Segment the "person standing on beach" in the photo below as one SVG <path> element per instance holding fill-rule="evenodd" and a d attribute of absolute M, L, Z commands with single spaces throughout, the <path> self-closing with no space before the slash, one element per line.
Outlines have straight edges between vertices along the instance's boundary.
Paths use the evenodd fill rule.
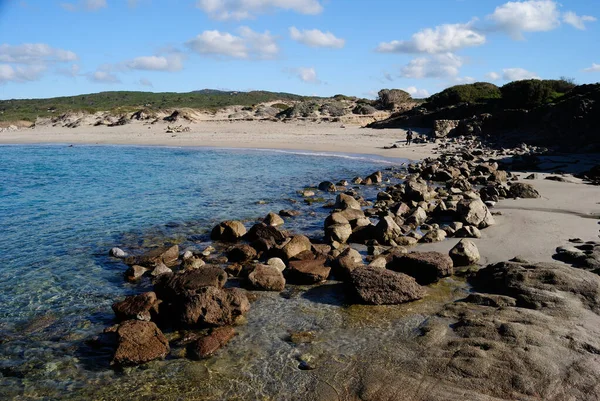
<path fill-rule="evenodd" d="M 406 135 L 406 142 L 407 146 L 411 144 L 413 137 L 413 133 L 411 129 L 409 128 Z"/>

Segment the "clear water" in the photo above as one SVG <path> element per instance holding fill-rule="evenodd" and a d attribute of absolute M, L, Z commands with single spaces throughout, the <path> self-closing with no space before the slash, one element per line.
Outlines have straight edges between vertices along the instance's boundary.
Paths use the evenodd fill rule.
<path fill-rule="evenodd" d="M 280 391 L 293 392 L 308 384 L 313 376 L 298 369 L 298 359 L 313 359 L 315 364 L 356 357 L 365 338 L 382 337 L 382 348 L 390 333 L 409 335 L 423 318 L 404 307 L 369 309 L 343 306 L 343 292 L 336 283 L 317 289 L 294 290 L 287 300 L 274 294 L 260 294 L 233 342 L 215 358 L 199 363 L 177 357 L 177 349 L 169 359 L 123 372 L 113 372 L 85 346 L 85 341 L 113 322 L 110 304 L 142 289 L 123 281 L 124 265 L 106 255 L 113 245 L 133 251 L 168 242 L 203 248 L 208 230 L 221 220 L 235 218 L 251 223 L 271 211 L 294 209 L 303 211 L 302 217 L 288 220 L 284 228 L 319 235 L 327 209 L 305 205 L 297 191 L 325 180 L 351 179 L 389 166 L 389 161 L 362 157 L 301 154 L 273 151 L 107 146 L 0 146 L 0 252 L 0 398 L 13 399 L 131 399 L 166 398 L 176 392 L 187 399 L 286 399 Z M 289 331 L 315 330 L 320 341 L 309 345 L 295 346 L 284 340 Z M 374 321 L 370 313 L 376 309 L 382 318 Z"/>

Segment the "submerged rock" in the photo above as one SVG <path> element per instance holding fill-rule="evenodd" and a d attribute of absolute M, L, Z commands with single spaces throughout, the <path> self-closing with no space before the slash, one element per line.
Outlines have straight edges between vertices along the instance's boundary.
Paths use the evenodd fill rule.
<path fill-rule="evenodd" d="M 156 325 L 152 322 L 147 322 L 136 320 L 128 320 L 119 325 L 116 331 L 117 337 L 117 348 L 111 363 L 111 365 L 120 366 L 133 366 L 149 362 L 153 360 L 166 357 L 170 350 L 168 341 L 164 335 Z"/>
<path fill-rule="evenodd" d="M 244 292 L 238 288 L 224 289 L 211 286 L 201 288 L 194 293 L 183 297 L 179 320 L 183 325 L 204 327 L 209 326 L 221 326 L 233 324 L 236 318 L 249 310 L 250 306 L 248 299 Z"/>
<path fill-rule="evenodd" d="M 131 256 L 125 259 L 125 262 L 129 265 L 139 265 L 148 268 L 155 268 L 158 264 L 163 264 L 168 267 L 172 267 L 178 264 L 179 252 L 178 244 L 170 247 L 163 247 L 151 250 L 140 256 Z"/>
<path fill-rule="evenodd" d="M 221 327 L 214 329 L 206 336 L 199 339 L 188 347 L 190 358 L 198 360 L 207 358 L 213 355 L 217 351 L 228 343 L 235 335 L 235 330 L 231 327 Z"/>

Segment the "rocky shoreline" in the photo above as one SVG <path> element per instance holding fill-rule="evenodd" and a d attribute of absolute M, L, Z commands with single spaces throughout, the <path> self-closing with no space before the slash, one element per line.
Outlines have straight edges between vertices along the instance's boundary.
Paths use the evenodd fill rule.
<path fill-rule="evenodd" d="M 580 270 L 562 264 L 532 263 L 521 258 L 481 267 L 476 242 L 482 231 L 503 218 L 492 210 L 504 198 L 539 198 L 539 193 L 513 173 L 501 169 L 486 150 L 464 148 L 408 166 L 353 179 L 351 183 L 323 181 L 316 189 L 303 191 L 301 195 L 309 200 L 320 192 L 337 193 L 336 202 L 324 205 L 332 210 L 323 225 L 324 237 L 312 238 L 280 229 L 295 213 L 289 210 L 271 213 L 248 229 L 238 220 L 223 221 L 211 230 L 212 246 L 202 250 L 184 250 L 175 245 L 131 257 L 117 247 L 110 252 L 129 266 L 124 275 L 128 281 L 151 280 L 154 289 L 113 304 L 118 323 L 88 344 L 113 349 L 112 365 L 119 368 L 165 358 L 170 352 L 189 359 L 218 358 L 218 350 L 234 338 L 237 324 L 243 324 L 244 314 L 252 314 L 252 303 L 262 290 L 283 293 L 279 302 L 286 302 L 285 292 L 296 285 L 300 291 L 320 286 L 329 279 L 343 282 L 348 302 L 375 305 L 409 303 L 427 296 L 429 285 L 453 274 L 467 280 L 472 292 L 465 298 L 447 305 L 424 322 L 413 345 L 421 350 L 424 363 L 417 366 L 443 382 L 430 399 L 454 399 L 459 385 L 473 399 L 542 397 L 546 399 L 565 399 L 560 385 L 549 386 L 541 371 L 549 366 L 556 367 L 551 380 L 570 386 L 575 399 L 593 399 L 589 384 L 572 381 L 561 367 L 564 362 L 547 353 L 538 361 L 534 357 L 536 351 L 529 339 L 537 331 L 547 337 L 538 347 L 552 344 L 570 358 L 578 358 L 588 364 L 598 364 L 598 327 L 587 323 L 567 341 L 547 330 L 548 321 L 571 311 L 574 316 L 593 315 L 588 322 L 600 321 L 597 311 L 600 300 L 600 289 L 598 244 L 590 241 L 575 248 L 558 248 L 556 258 L 585 268 Z M 413 250 L 417 245 L 443 241 L 448 237 L 463 238 L 446 253 Z M 393 399 L 400 385 L 411 381 L 411 376 L 379 389 L 382 396 L 368 399 Z M 364 199 L 362 188 L 378 187 L 376 198 Z M 457 356 L 438 366 L 435 360 L 448 352 Z M 598 366 L 587 372 L 590 380 L 600 378 Z M 316 367 L 302 360 L 298 369 L 311 370 Z M 512 162 L 533 156 L 522 150 Z M 298 338 L 311 337 L 311 333 L 291 333 Z M 418 392 L 414 382 L 406 390 Z M 355 391 L 349 385 L 347 398 Z M 404 371 L 403 363 L 393 369 Z"/>

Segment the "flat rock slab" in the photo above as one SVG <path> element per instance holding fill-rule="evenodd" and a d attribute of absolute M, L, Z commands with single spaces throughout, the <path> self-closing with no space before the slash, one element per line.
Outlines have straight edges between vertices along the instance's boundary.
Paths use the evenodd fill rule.
<path fill-rule="evenodd" d="M 178 244 L 170 247 L 163 247 L 151 250 L 140 256 L 131 256 L 126 258 L 125 261 L 129 266 L 137 265 L 149 268 L 153 268 L 162 263 L 168 267 L 174 266 L 178 264 L 179 250 Z"/>
<path fill-rule="evenodd" d="M 395 255 L 391 258 L 386 267 L 391 270 L 403 273 L 415 278 L 418 283 L 422 285 L 426 285 L 436 282 L 440 278 L 452 275 L 454 273 L 453 262 L 449 256 L 438 252 L 411 252 L 413 253 Z"/>
<path fill-rule="evenodd" d="M 405 274 L 386 270 L 374 269 L 364 267 L 353 270 L 350 274 L 350 279 L 351 287 L 358 299 L 362 303 L 378 305 L 389 304 L 399 304 L 420 299 L 425 295 L 425 290 L 411 277 Z"/>
<path fill-rule="evenodd" d="M 171 301 L 177 298 L 184 296 L 188 293 L 193 293 L 204 287 L 210 287 L 222 288 L 225 284 L 227 280 L 227 274 L 222 268 L 211 266 L 207 266 L 199 269 L 187 271 L 180 273 L 163 275 L 157 279 L 154 288 L 157 295 L 161 300 L 167 301 Z"/>
<path fill-rule="evenodd" d="M 312 284 L 325 281 L 329 276 L 331 268 L 324 265 L 327 260 L 321 256 L 313 260 L 294 260 L 289 263 L 289 268 L 285 270 L 287 276 L 291 282 L 298 284 Z"/>
<path fill-rule="evenodd" d="M 149 362 L 156 359 L 164 358 L 170 351 L 168 340 L 153 322 L 145 322 L 137 320 L 129 320 L 122 323 L 118 328 L 116 332 L 117 336 L 117 348 L 111 364 L 118 366 L 133 366 Z"/>

